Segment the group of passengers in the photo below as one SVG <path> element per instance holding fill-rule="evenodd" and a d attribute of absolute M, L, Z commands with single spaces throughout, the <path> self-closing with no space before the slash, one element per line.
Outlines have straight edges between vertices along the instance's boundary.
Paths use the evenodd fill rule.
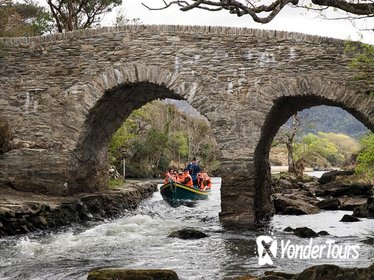
<path fill-rule="evenodd" d="M 198 164 L 196 158 L 194 157 L 184 170 L 177 173 L 174 168 L 170 168 L 166 174 L 164 182 L 165 184 L 172 181 L 180 183 L 187 186 L 192 187 L 203 190 L 210 189 L 212 184 L 211 179 Z"/>

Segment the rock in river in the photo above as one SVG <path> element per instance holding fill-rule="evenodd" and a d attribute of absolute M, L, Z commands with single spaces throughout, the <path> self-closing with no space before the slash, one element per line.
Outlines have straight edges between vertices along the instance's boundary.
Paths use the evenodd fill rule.
<path fill-rule="evenodd" d="M 136 279 L 143 280 L 177 280 L 179 279 L 176 273 L 172 270 L 160 269 L 135 270 L 126 269 L 100 269 L 98 270 L 94 270 L 89 273 L 87 280 L 132 280 Z"/>
<path fill-rule="evenodd" d="M 320 184 L 324 184 L 332 182 L 335 180 L 337 176 L 349 176 L 354 174 L 354 171 L 352 170 L 342 171 L 334 170 L 324 173 L 318 180 L 318 181 Z"/>
<path fill-rule="evenodd" d="M 358 218 L 351 215 L 346 215 L 348 214 L 344 215 L 340 221 L 341 222 L 358 222 L 361 220 L 359 219 Z"/>
<path fill-rule="evenodd" d="M 328 198 L 318 202 L 317 205 L 320 209 L 327 210 L 338 210 L 340 205 L 340 203 L 339 199 L 335 198 Z"/>
<path fill-rule="evenodd" d="M 307 227 L 301 227 L 299 228 L 295 228 L 293 231 L 296 236 L 303 238 L 310 238 L 317 237 L 320 235 L 313 230 Z"/>
<path fill-rule="evenodd" d="M 347 196 L 352 197 L 370 197 L 372 194 L 372 185 L 368 184 L 337 184 L 333 183 L 331 184 L 325 185 L 322 190 L 317 190 L 315 193 L 316 196 L 324 197 L 328 196 L 335 197 Z"/>
<path fill-rule="evenodd" d="M 168 237 L 173 237 L 183 239 L 198 239 L 208 237 L 208 235 L 198 230 L 189 228 L 186 228 L 184 229 L 172 232 Z"/>
<path fill-rule="evenodd" d="M 371 198 L 368 198 L 366 203 L 363 205 L 359 207 L 354 210 L 353 216 L 357 217 L 374 218 L 374 197 L 369 197 Z"/>
<path fill-rule="evenodd" d="M 297 198 L 293 199 L 287 197 L 281 194 L 275 194 L 273 195 L 274 199 L 274 207 L 276 211 L 277 214 L 290 215 L 299 215 L 312 214 L 316 214 L 320 212 L 318 208 L 315 206 L 302 200 Z"/>

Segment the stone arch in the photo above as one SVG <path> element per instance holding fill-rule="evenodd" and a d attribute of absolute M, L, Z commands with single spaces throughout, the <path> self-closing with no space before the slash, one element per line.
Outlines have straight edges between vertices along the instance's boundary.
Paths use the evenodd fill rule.
<path fill-rule="evenodd" d="M 312 107 L 321 105 L 325 105 L 339 107 L 349 112 L 360 121 L 369 129 L 374 131 L 374 97 L 349 89 L 343 84 L 338 84 L 324 79 L 320 77 L 311 77 L 305 76 L 291 79 L 289 78 L 282 78 L 274 79 L 269 87 L 262 89 L 266 92 L 266 96 L 272 96 L 271 100 L 266 100 L 271 104 L 270 109 L 266 116 L 261 129 L 260 138 L 256 147 L 254 155 L 255 179 L 255 211 L 257 221 L 268 217 L 272 211 L 270 178 L 270 168 L 268 160 L 272 141 L 281 126 L 294 114 L 298 111 Z"/>
<path fill-rule="evenodd" d="M 76 95 L 83 96 L 80 108 L 83 113 L 82 118 L 82 123 L 76 146 L 72 154 L 75 163 L 72 171 L 72 178 L 75 178 L 72 187 L 72 192 L 83 191 L 93 191 L 105 188 L 107 184 L 108 144 L 111 136 L 120 126 L 125 119 L 130 115 L 132 111 L 139 108 L 152 100 L 168 98 L 175 99 L 185 99 L 192 105 L 201 88 L 197 83 L 183 82 L 179 73 L 156 67 L 137 64 L 131 64 L 124 66 L 111 67 L 107 69 L 95 79 L 75 85 L 66 91 L 65 95 Z"/>

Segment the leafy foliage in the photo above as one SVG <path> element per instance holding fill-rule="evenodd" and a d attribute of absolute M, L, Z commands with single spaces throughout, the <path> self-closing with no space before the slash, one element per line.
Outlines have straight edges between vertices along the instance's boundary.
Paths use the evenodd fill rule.
<path fill-rule="evenodd" d="M 198 157 L 204 165 L 206 169 L 211 170 L 217 168 L 219 164 L 218 157 L 219 152 L 211 130 L 209 126 L 205 120 L 193 118 L 181 112 L 173 105 L 158 101 L 154 101 L 133 112 L 129 117 L 112 137 L 110 144 L 110 157 L 111 161 L 118 169 L 122 169 L 121 165 L 123 160 L 126 159 L 126 175 L 137 177 L 145 177 L 158 176 L 171 166 L 178 168 L 183 168 L 188 160 L 193 156 Z"/>
<path fill-rule="evenodd" d="M 300 157 L 303 157 L 306 162 L 312 165 L 318 164 L 316 159 L 319 157 L 326 159 L 328 163 L 334 166 L 341 165 L 344 161 L 344 155 L 338 150 L 337 146 L 326 138 L 320 133 L 316 135 L 310 133 L 304 136 L 298 148 Z"/>
<path fill-rule="evenodd" d="M 352 155 L 356 155 L 360 149 L 360 145 L 357 140 L 347 135 L 340 133 L 326 133 L 320 132 L 316 134 L 309 133 L 296 140 L 293 145 L 293 154 L 295 163 L 300 157 L 304 160 L 307 166 L 315 167 L 319 167 L 342 166 L 351 159 Z M 287 149 L 283 146 L 278 144 L 278 145 L 272 148 L 271 159 L 283 164 L 281 157 L 285 157 L 287 154 Z"/>
<path fill-rule="evenodd" d="M 57 28 L 59 32 L 90 28 L 101 21 L 104 14 L 111 12 L 113 8 L 118 6 L 122 4 L 122 0 L 47 0 L 47 4 L 49 5 L 50 11 L 54 19 Z"/>
<path fill-rule="evenodd" d="M 373 73 L 374 65 L 374 45 L 365 44 L 360 42 L 345 41 L 345 49 L 346 53 L 353 54 L 356 56 L 351 60 L 350 64 L 351 68 L 359 70 L 361 74 L 357 74 L 353 79 L 365 81 L 369 86 L 374 87 L 374 71 Z M 374 91 L 372 91 L 368 94 L 374 95 Z"/>
<path fill-rule="evenodd" d="M 362 138 L 361 143 L 362 148 L 358 156 L 357 161 L 358 163 L 356 169 L 357 172 L 364 175 L 370 180 L 374 180 L 374 133 L 369 133 L 366 137 Z"/>
<path fill-rule="evenodd" d="M 53 26 L 52 19 L 50 15 L 45 8 L 40 6 L 35 2 L 27 0 L 22 3 L 11 1 L 5 1 L 0 7 L 0 37 L 9 37 L 32 36 L 41 35 L 52 30 Z"/>

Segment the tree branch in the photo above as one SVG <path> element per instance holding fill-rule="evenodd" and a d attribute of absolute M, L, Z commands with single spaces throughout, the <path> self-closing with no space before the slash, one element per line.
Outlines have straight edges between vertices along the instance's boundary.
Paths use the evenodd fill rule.
<path fill-rule="evenodd" d="M 149 10 L 163 10 L 168 8 L 173 5 L 179 6 L 181 11 L 189 11 L 193 9 L 200 9 L 212 11 L 227 10 L 232 14 L 235 14 L 239 17 L 245 15 L 251 16 L 254 21 L 260 23 L 267 23 L 274 19 L 276 16 L 287 4 L 298 5 L 299 0 L 276 0 L 268 5 L 256 5 L 256 0 L 251 1 L 249 0 L 244 1 L 236 0 L 182 0 L 167 1 L 163 0 L 163 7 L 152 8 L 143 3 L 141 4 Z M 370 16 L 374 15 L 374 3 L 370 0 L 353 0 L 358 2 L 353 2 L 350 0 L 312 0 L 312 3 L 316 5 L 321 6 L 320 10 L 326 9 L 328 7 L 333 7 L 355 15 L 363 15 Z M 262 13 L 269 13 L 265 15 Z"/>
<path fill-rule="evenodd" d="M 342 0 L 312 0 L 312 3 L 316 5 L 332 7 L 345 11 L 352 14 L 361 15 L 367 15 L 374 14 L 374 3 L 355 3 L 349 2 Z"/>

